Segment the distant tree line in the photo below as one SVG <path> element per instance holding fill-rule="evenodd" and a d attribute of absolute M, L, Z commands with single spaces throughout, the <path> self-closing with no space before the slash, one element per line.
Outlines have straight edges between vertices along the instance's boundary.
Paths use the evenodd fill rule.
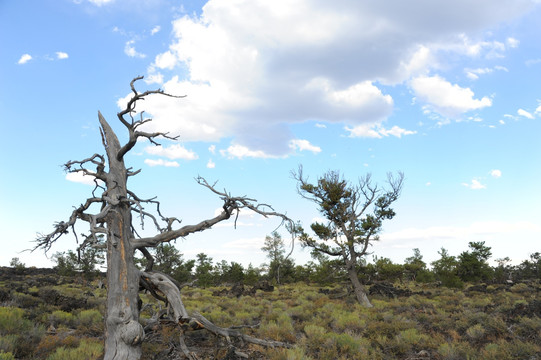
<path fill-rule="evenodd" d="M 348 276 L 340 260 L 312 251 L 313 260 L 303 265 L 296 265 L 292 257 L 286 257 L 284 241 L 279 233 L 275 232 L 266 237 L 262 250 L 266 253 L 270 263 L 257 266 L 250 265 L 246 267 L 239 263 L 222 260 L 217 263 L 205 253 L 197 254 L 196 259 L 186 260 L 173 244 L 161 244 L 154 249 L 154 268 L 168 275 L 181 284 L 196 281 L 196 286 L 205 287 L 242 283 L 246 285 L 253 285 L 260 281 L 265 280 L 278 284 L 306 282 L 322 285 L 330 285 L 348 281 Z M 357 262 L 357 272 L 362 283 L 415 281 L 421 283 L 438 283 L 444 286 L 460 288 L 466 283 L 502 283 L 529 280 L 541 280 L 541 252 L 530 254 L 530 258 L 517 265 L 511 265 L 508 257 L 496 260 L 496 266 L 491 266 L 488 261 L 492 255 L 490 247 L 483 242 L 470 242 L 468 250 L 461 253 L 457 256 L 452 255 L 443 247 L 438 253 L 440 258 L 427 265 L 419 249 L 413 249 L 413 254 L 401 264 L 392 262 L 389 258 L 374 256 L 371 263 L 364 258 Z M 78 273 L 90 278 L 100 273 L 98 268 L 103 262 L 103 255 L 95 251 L 90 251 L 78 254 L 71 251 L 54 254 L 53 259 L 56 263 L 56 269 L 63 275 L 74 275 Z M 136 260 L 139 267 L 145 268 L 147 259 L 143 257 Z M 17 262 L 18 267 L 25 266 Z"/>

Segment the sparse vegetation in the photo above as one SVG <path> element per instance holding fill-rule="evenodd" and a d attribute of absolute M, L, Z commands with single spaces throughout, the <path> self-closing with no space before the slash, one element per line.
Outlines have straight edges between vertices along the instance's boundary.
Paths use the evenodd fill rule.
<path fill-rule="evenodd" d="M 251 359 L 494 359 L 541 359 L 541 283 L 534 279 L 516 284 L 500 284 L 466 283 L 462 289 L 452 289 L 433 283 L 414 282 L 410 278 L 389 285 L 399 295 L 371 293 L 373 308 L 365 308 L 358 304 L 353 294 L 347 291 L 348 281 L 324 287 L 316 283 L 296 282 L 275 287 L 273 291 L 257 291 L 254 295 L 229 296 L 212 295 L 225 287 L 183 287 L 184 302 L 188 311 L 198 310 L 210 320 L 223 327 L 242 327 L 241 332 L 264 339 L 282 341 L 295 345 L 291 349 L 274 349 L 251 345 L 243 349 Z M 27 269 L 25 274 L 16 274 L 15 269 L 3 268 L 0 283 L 6 294 L 0 294 L 0 359 L 100 359 L 103 355 L 103 337 L 105 291 L 98 287 L 99 279 L 90 281 L 79 275 L 67 277 L 39 269 Z M 166 321 L 145 328 L 147 340 L 144 346 L 144 359 L 166 359 L 183 356 L 178 347 L 179 329 Z M 188 346 L 197 346 L 199 359 L 215 359 L 232 358 L 227 343 L 211 335 L 204 329 L 185 332 L 185 341 Z M 151 304 L 142 311 L 141 322 L 147 325 L 164 305 L 148 295 L 142 294 L 144 303 Z M 379 283 L 366 284 L 369 291 Z"/>

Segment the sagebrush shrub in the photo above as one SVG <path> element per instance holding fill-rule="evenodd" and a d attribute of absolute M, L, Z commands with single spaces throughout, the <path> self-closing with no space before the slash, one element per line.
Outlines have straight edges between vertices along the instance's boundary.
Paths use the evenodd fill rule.
<path fill-rule="evenodd" d="M 47 357 L 47 360 L 97 360 L 103 357 L 103 346 L 101 342 L 92 341 L 84 339 L 86 340 L 82 340 L 77 348 L 71 348 L 61 347 L 57 348 L 55 352 Z"/>

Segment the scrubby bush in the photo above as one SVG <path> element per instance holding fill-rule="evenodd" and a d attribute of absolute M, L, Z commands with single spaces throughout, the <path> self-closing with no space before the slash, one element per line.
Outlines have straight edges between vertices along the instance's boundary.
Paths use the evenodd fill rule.
<path fill-rule="evenodd" d="M 99 359 L 103 357 L 103 346 L 101 342 L 91 341 L 86 339 L 81 341 L 78 347 L 74 348 L 58 347 L 54 353 L 47 357 L 47 360 L 95 360 Z"/>
<path fill-rule="evenodd" d="M 0 360 L 17 360 L 11 352 L 1 352 L 0 350 Z"/>

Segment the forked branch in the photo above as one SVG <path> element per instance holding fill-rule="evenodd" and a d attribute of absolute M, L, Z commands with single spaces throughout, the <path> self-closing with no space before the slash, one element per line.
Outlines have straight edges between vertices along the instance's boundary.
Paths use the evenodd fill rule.
<path fill-rule="evenodd" d="M 153 237 L 137 239 L 132 239 L 132 245 L 135 249 L 143 247 L 153 247 L 165 242 L 168 242 L 188 235 L 192 233 L 203 231 L 222 221 L 229 219 L 236 210 L 237 214 L 242 209 L 248 209 L 265 217 L 275 216 L 282 219 L 282 223 L 286 222 L 294 227 L 294 223 L 287 215 L 276 212 L 270 205 L 256 203 L 258 201 L 244 196 L 240 197 L 234 197 L 227 193 L 216 190 L 215 185 L 210 185 L 202 176 L 195 179 L 199 184 L 206 187 L 219 196 L 223 201 L 223 211 L 215 217 L 208 219 L 192 225 L 187 225 L 175 230 L 171 230 L 171 220 L 169 223 L 169 230 L 163 232 Z"/>
<path fill-rule="evenodd" d="M 138 101 L 143 100 L 148 96 L 154 94 L 161 95 L 173 98 L 183 98 L 186 96 L 179 96 L 166 93 L 160 89 L 146 91 L 140 94 L 135 88 L 135 82 L 144 78 L 140 76 L 133 79 L 130 84 L 131 89 L 134 94 L 127 103 L 126 108 L 117 114 L 118 118 L 124 126 L 128 129 L 129 135 L 129 140 L 120 150 L 117 155 L 117 160 L 121 160 L 128 151 L 132 149 L 137 142 L 138 138 L 142 137 L 148 139 L 153 145 L 161 145 L 154 140 L 159 137 L 172 140 L 177 140 L 180 136 L 171 136 L 167 133 L 159 132 L 150 133 L 142 131 L 138 131 L 137 128 L 142 125 L 151 121 L 153 119 L 144 117 L 144 112 L 139 113 L 140 117 L 140 120 L 135 120 L 134 117 L 136 105 Z M 130 116 L 130 122 L 125 117 Z"/>
<path fill-rule="evenodd" d="M 267 347 L 279 347 L 292 348 L 291 344 L 278 341 L 260 339 L 245 334 L 233 327 L 227 328 L 220 327 L 211 322 L 195 310 L 190 316 L 182 303 L 180 290 L 170 278 L 158 272 L 142 272 L 141 277 L 144 281 L 140 283 L 153 294 L 157 295 L 163 301 L 164 297 L 167 300 L 170 316 L 173 322 L 179 326 L 179 332 L 190 330 L 205 329 L 217 336 L 222 336 L 232 345 L 231 338 L 236 338 L 247 343 L 251 343 Z"/>

